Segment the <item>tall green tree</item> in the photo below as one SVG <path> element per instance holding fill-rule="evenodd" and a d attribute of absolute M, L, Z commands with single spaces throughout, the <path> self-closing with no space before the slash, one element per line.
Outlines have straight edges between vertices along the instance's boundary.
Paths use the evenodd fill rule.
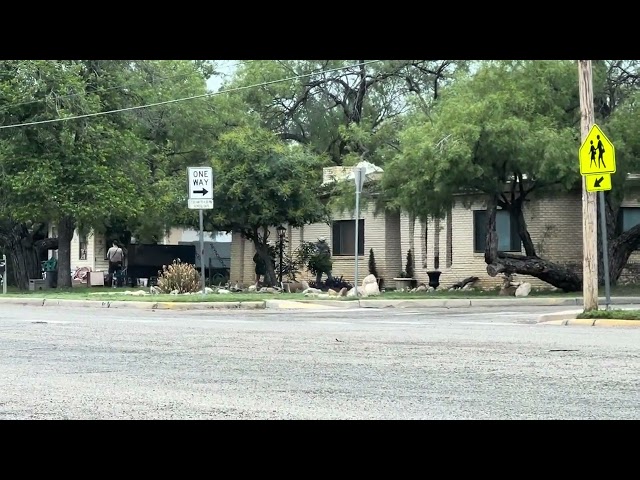
<path fill-rule="evenodd" d="M 640 138 L 637 127 L 640 123 L 640 112 L 638 105 L 640 86 L 640 62 L 628 60 L 593 61 L 594 79 L 594 106 L 596 122 L 615 145 L 617 170 L 612 176 L 612 190 L 605 192 L 605 207 L 609 253 L 609 266 L 611 282 L 615 284 L 618 280 L 632 253 L 640 247 L 640 226 L 636 225 L 625 231 L 622 224 L 621 205 L 625 198 L 632 200 L 638 196 L 638 185 L 637 174 L 640 170 Z M 598 272 L 600 284 L 604 283 L 604 274 L 601 236 L 598 234 L 598 253 L 599 265 Z"/>
<path fill-rule="evenodd" d="M 75 228 L 103 230 L 117 223 L 147 238 L 176 221 L 182 211 L 176 207 L 184 193 L 184 177 L 181 185 L 178 171 L 183 174 L 186 164 L 206 162 L 208 123 L 211 117 L 210 102 L 203 98 L 189 101 L 100 116 L 0 130 L 0 159 L 2 167 L 3 208 L 12 215 L 5 217 L 5 232 L 22 232 L 22 242 L 13 241 L 13 259 L 28 258 L 30 262 L 22 261 L 23 268 L 16 268 L 21 286 L 39 270 L 34 249 L 25 252 L 26 224 L 40 226 L 48 222 L 56 223 L 58 234 L 60 286 L 70 285 L 69 244 Z M 0 113 L 3 125 L 34 122 L 113 110 L 206 93 L 205 81 L 211 74 L 213 66 L 206 62 L 180 61 L 86 61 L 5 61 L 0 70 Z M 42 229 L 31 227 L 31 234 Z"/>
<path fill-rule="evenodd" d="M 291 60 L 287 61 L 247 61 L 240 66 L 230 86 L 264 85 L 249 89 L 241 94 L 252 110 L 259 113 L 263 127 L 275 132 L 283 139 L 309 146 L 318 154 L 327 155 L 335 165 L 353 165 L 362 159 L 381 165 L 396 147 L 395 132 L 402 123 L 403 114 L 410 109 L 412 102 L 422 106 L 430 104 L 443 86 L 449 83 L 458 69 L 466 70 L 467 62 L 440 60 L 377 61 L 369 64 L 366 60 Z M 283 78 L 291 79 L 284 82 L 272 83 Z"/>
<path fill-rule="evenodd" d="M 575 126 L 578 119 L 578 89 L 575 61 L 503 61 L 484 64 L 474 74 L 443 91 L 441 99 L 428 116 L 423 114 L 417 115 L 401 135 L 402 152 L 387 167 L 383 182 L 388 194 L 392 194 L 397 206 L 420 217 L 442 216 L 463 192 L 483 195 L 487 202 L 488 218 L 485 258 L 488 274 L 515 273 L 532 275 L 560 288 L 570 291 L 581 290 L 581 279 L 576 273 L 562 266 L 539 258 L 528 230 L 523 212 L 526 200 L 537 194 L 548 195 L 555 191 L 572 189 L 579 183 L 576 156 L 579 131 Z M 495 229 L 495 213 L 497 206 L 509 212 L 511 220 L 516 226 L 525 251 L 525 256 L 497 251 L 497 235 Z"/>
<path fill-rule="evenodd" d="M 118 212 L 107 220 L 103 229 L 126 229 L 141 242 L 157 242 L 171 227 L 189 222 L 186 206 L 186 167 L 209 163 L 211 144 L 217 132 L 218 121 L 212 99 L 200 96 L 206 93 L 206 81 L 216 66 L 208 62 L 183 60 L 135 61 L 132 65 L 130 94 L 135 105 L 153 104 L 181 98 L 200 97 L 180 102 L 156 106 L 124 113 L 126 119 L 131 123 L 133 131 L 145 144 L 144 150 L 140 152 L 140 159 L 144 166 L 145 175 L 137 180 L 141 185 L 141 194 L 145 208 L 137 211 L 135 215 L 124 220 Z"/>
<path fill-rule="evenodd" d="M 257 127 L 243 126 L 235 128 L 220 136 L 215 149 L 212 163 L 215 180 L 214 198 L 215 210 L 206 211 L 208 224 L 218 231 L 236 232 L 253 242 L 254 246 L 266 265 L 271 279 L 277 278 L 268 251 L 269 229 L 282 224 L 298 227 L 327 219 L 325 206 L 318 198 L 317 194 L 322 178 L 322 166 L 325 160 L 302 147 L 283 142 L 270 131 Z"/>

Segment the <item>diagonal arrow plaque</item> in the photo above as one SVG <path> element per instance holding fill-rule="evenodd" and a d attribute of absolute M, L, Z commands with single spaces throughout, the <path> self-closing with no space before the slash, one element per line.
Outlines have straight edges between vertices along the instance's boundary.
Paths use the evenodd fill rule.
<path fill-rule="evenodd" d="M 611 174 L 599 174 L 597 175 L 585 175 L 586 188 L 588 192 L 604 191 L 611 190 Z"/>

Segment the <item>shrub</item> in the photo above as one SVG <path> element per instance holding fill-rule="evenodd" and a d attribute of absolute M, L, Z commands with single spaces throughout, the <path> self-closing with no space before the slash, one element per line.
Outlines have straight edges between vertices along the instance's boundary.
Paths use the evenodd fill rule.
<path fill-rule="evenodd" d="M 322 281 L 318 284 L 314 281 L 308 282 L 310 287 L 317 288 L 323 290 L 329 289 L 330 288 L 336 291 L 338 291 L 345 287 L 349 290 L 354 287 L 352 284 L 344 279 L 342 275 L 339 278 L 335 277 Z"/>
<path fill-rule="evenodd" d="M 180 293 L 190 293 L 199 291 L 201 287 L 200 276 L 194 265 L 182 262 L 178 259 L 168 266 L 163 266 L 163 270 L 159 272 L 157 285 L 162 293 L 169 293 L 173 291 Z"/>
<path fill-rule="evenodd" d="M 315 275 L 320 271 L 325 272 L 332 270 L 332 262 L 331 257 L 326 257 L 318 254 L 316 246 L 313 242 L 303 242 L 297 250 L 297 258 L 300 266 L 305 266 L 311 273 Z"/>
<path fill-rule="evenodd" d="M 377 270 L 373 249 L 370 249 L 369 256 L 369 261 L 368 265 L 369 273 L 373 275 L 377 278 L 379 277 Z"/>
<path fill-rule="evenodd" d="M 410 248 L 407 253 L 405 270 L 407 277 L 405 278 L 414 278 L 414 266 L 412 253 Z"/>

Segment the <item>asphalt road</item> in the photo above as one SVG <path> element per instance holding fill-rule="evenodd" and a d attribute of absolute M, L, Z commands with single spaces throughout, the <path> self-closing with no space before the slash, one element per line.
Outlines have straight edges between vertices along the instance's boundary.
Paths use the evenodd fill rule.
<path fill-rule="evenodd" d="M 186 312 L 27 307 L 4 305 L 0 311 L 0 419 L 640 419 L 640 328 L 563 326 L 535 324 L 539 314 L 565 310 L 566 307 L 523 307 L 503 311 L 488 309 L 372 309 L 281 311 L 190 311 Z"/>

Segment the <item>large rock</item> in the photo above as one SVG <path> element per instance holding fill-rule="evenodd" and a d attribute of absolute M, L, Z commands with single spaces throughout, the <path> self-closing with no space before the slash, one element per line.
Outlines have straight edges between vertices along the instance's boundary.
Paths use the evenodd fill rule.
<path fill-rule="evenodd" d="M 323 293 L 322 290 L 315 288 L 311 287 L 307 287 L 302 293 L 306 295 L 307 294 L 318 294 Z"/>
<path fill-rule="evenodd" d="M 363 287 L 364 292 L 364 296 L 375 296 L 380 295 L 380 292 L 377 281 L 374 281 L 376 282 L 364 284 Z M 371 277 L 375 278 L 372 274 Z"/>
<path fill-rule="evenodd" d="M 302 292 L 308 288 L 308 283 L 305 289 L 305 287 L 302 282 L 287 282 L 283 284 L 284 290 L 288 293 L 297 293 Z"/>
<path fill-rule="evenodd" d="M 347 292 L 346 296 L 348 297 L 352 297 L 356 296 L 356 287 L 353 287 Z M 359 296 L 364 297 L 366 296 L 366 292 L 364 291 L 363 287 L 357 287 L 357 291 Z"/>
<path fill-rule="evenodd" d="M 339 293 L 332 289 L 329 289 L 326 293 L 330 296 L 337 296 L 338 294 Z"/>
<path fill-rule="evenodd" d="M 302 282 L 300 282 L 302 286 L 303 292 L 309 289 L 309 285 L 307 281 L 303 280 L 300 281 Z"/>
<path fill-rule="evenodd" d="M 377 281 L 376 277 L 372 274 L 368 274 L 362 281 L 362 287 L 364 287 L 369 284 L 376 284 L 377 287 Z"/>
<path fill-rule="evenodd" d="M 515 296 L 518 297 L 527 297 L 531 290 L 531 284 L 527 282 L 522 282 L 517 288 L 515 292 Z"/>
<path fill-rule="evenodd" d="M 250 292 L 254 292 L 258 289 L 257 288 L 255 284 L 251 285 L 250 285 L 247 290 Z"/>
<path fill-rule="evenodd" d="M 338 293 L 338 296 L 343 297 L 345 297 L 347 295 L 348 291 L 347 287 L 343 287 Z"/>

